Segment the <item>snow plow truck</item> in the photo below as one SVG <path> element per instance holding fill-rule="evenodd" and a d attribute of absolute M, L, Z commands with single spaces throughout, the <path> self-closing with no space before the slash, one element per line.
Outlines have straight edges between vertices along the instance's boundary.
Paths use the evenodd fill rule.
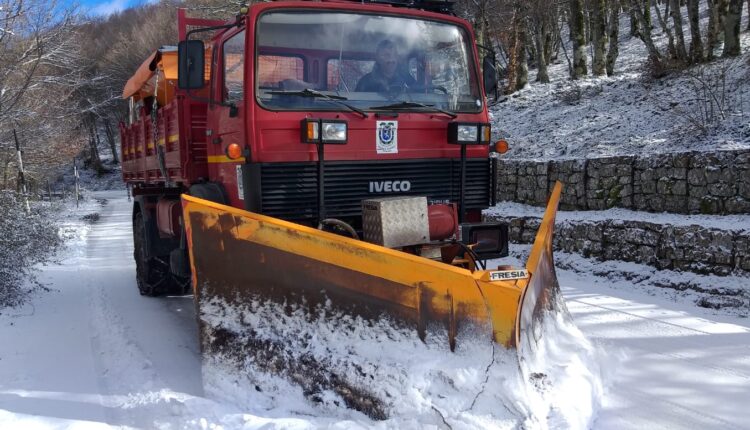
<path fill-rule="evenodd" d="M 215 302 L 240 305 L 269 300 L 287 307 L 294 302 L 312 311 L 319 305 L 367 319 L 388 319 L 407 328 L 424 340 L 432 327 L 439 326 L 451 351 L 461 347 L 461 327 L 478 326 L 485 337 L 520 354 L 532 353 L 541 320 L 558 309 L 558 288 L 552 256 L 552 230 L 562 185 L 556 184 L 525 267 L 486 267 L 487 261 L 508 256 L 508 225 L 482 222 L 482 211 L 495 203 L 495 161 L 505 142 L 492 143 L 486 94 L 498 84 L 492 53 L 477 45 L 470 23 L 451 14 L 450 2 L 371 0 L 363 1 L 277 1 L 252 4 L 228 22 L 191 18 L 178 9 L 179 45 L 160 47 L 142 64 L 125 86 L 123 97 L 129 101 L 129 118 L 120 125 L 124 179 L 134 199 L 133 227 L 137 285 L 142 296 L 194 293 L 203 356 L 212 354 L 231 344 L 232 331 L 216 329 Z"/>

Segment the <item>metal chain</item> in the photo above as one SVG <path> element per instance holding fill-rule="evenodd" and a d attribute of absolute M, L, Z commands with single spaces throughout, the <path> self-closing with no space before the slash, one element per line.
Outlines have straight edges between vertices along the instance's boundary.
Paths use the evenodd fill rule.
<path fill-rule="evenodd" d="M 165 127 L 165 141 L 163 146 L 158 143 L 158 134 L 159 134 L 157 117 L 158 107 L 158 100 L 157 100 L 159 81 L 159 76 L 158 67 L 157 67 L 155 79 L 155 84 L 152 108 L 151 110 L 152 130 L 152 139 L 157 155 L 159 169 L 167 187 L 171 187 L 171 183 L 165 161 L 165 147 L 167 139 Z"/>

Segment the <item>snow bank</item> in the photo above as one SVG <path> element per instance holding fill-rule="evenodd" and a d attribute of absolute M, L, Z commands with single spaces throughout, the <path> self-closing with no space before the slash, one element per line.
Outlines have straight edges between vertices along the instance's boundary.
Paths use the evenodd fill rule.
<path fill-rule="evenodd" d="M 203 302 L 201 317 L 210 336 L 226 336 L 227 331 L 237 338 L 235 346 L 244 346 L 244 353 L 232 348 L 217 348 L 204 362 L 204 384 L 209 395 L 234 404 L 256 417 L 244 421 L 244 429 L 267 425 L 271 428 L 397 428 L 402 429 L 449 426 L 454 429 L 499 428 L 589 428 L 599 407 L 606 375 L 602 368 L 604 353 L 585 339 L 567 317 L 547 318 L 538 356 L 520 366 L 515 351 L 502 348 L 470 328 L 458 334 L 456 352 L 449 351 L 446 333 L 436 326 L 429 329 L 425 342 L 421 342 L 414 331 L 398 326 L 385 318 L 369 322 L 322 307 L 314 317 L 306 316 L 300 308 L 256 301 L 245 308 L 234 307 L 218 299 Z M 368 398 L 376 412 L 361 413 L 350 409 L 352 392 L 356 398 Z M 268 360 L 268 352 L 279 359 Z M 251 345 L 268 351 L 254 350 Z"/>
<path fill-rule="evenodd" d="M 644 221 L 656 224 L 661 224 L 677 226 L 690 226 L 695 225 L 707 228 L 736 231 L 750 231 L 750 215 L 689 215 L 666 213 L 648 213 L 645 217 L 643 212 L 620 208 L 612 208 L 605 210 L 570 211 L 558 210 L 556 217 L 556 222 L 607 221 L 611 220 L 628 221 Z M 545 208 L 516 202 L 504 201 L 482 212 L 486 215 L 506 217 L 533 217 L 542 218 Z"/>

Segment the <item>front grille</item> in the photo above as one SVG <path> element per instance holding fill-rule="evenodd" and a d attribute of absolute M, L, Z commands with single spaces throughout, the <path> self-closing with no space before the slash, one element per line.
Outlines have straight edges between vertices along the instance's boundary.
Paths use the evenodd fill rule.
<path fill-rule="evenodd" d="M 420 160 L 358 161 L 331 161 L 325 163 L 325 203 L 327 216 L 336 218 L 349 219 L 361 217 L 361 201 L 365 199 L 392 196 L 425 196 L 433 200 L 458 202 L 460 186 L 460 160 L 448 159 L 424 159 Z M 295 163 L 265 163 L 260 165 L 261 179 L 261 210 L 263 214 L 283 219 L 300 222 L 317 218 L 317 166 L 315 162 Z M 490 190 L 490 165 L 487 159 L 467 159 L 465 201 L 467 209 L 483 209 L 489 206 Z M 370 181 L 410 181 L 411 187 L 408 192 L 388 192 L 370 193 Z"/>

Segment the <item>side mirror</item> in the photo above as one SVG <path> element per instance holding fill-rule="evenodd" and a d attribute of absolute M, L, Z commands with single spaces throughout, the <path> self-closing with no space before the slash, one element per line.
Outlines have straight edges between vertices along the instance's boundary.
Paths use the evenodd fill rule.
<path fill-rule="evenodd" d="M 178 87 L 181 89 L 199 89 L 204 86 L 205 72 L 205 49 L 203 41 L 199 40 L 187 40 L 179 42 L 178 49 Z"/>
<path fill-rule="evenodd" d="M 484 57 L 483 62 L 483 78 L 485 94 L 489 97 L 490 94 L 494 94 L 497 88 L 498 82 L 498 75 L 497 70 L 495 66 L 495 59 L 494 55 L 489 54 Z"/>

